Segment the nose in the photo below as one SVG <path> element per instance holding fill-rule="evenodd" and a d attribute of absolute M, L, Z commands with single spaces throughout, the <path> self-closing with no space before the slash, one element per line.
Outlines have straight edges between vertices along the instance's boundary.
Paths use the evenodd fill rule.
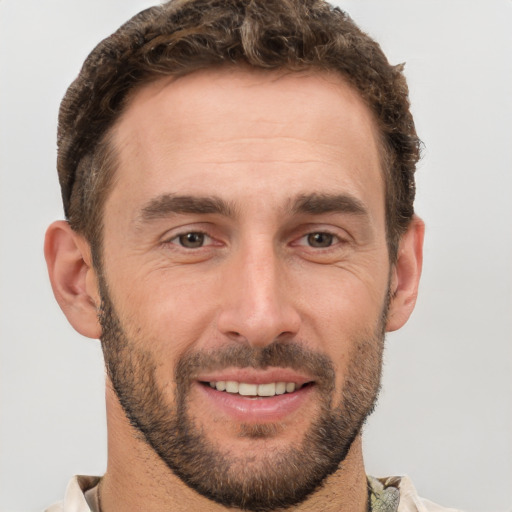
<path fill-rule="evenodd" d="M 249 250 L 233 258 L 227 266 L 222 291 L 222 307 L 218 319 L 218 327 L 222 334 L 234 340 L 246 343 L 255 347 L 263 347 L 273 342 L 295 336 L 299 330 L 301 319 L 293 300 L 293 292 L 290 288 L 286 269 L 275 253 L 272 247 Z"/>

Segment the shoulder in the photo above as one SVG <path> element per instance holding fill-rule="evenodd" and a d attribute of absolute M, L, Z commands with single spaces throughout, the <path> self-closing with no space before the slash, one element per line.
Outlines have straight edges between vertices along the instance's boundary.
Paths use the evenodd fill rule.
<path fill-rule="evenodd" d="M 456 509 L 442 507 L 428 500 L 419 497 L 415 488 L 410 479 L 406 476 L 396 476 L 380 478 L 375 478 L 368 475 L 368 482 L 370 494 L 371 506 L 372 510 L 377 511 L 414 512 L 463 512 Z"/>
<path fill-rule="evenodd" d="M 44 509 L 44 512 L 63 512 L 63 502 L 58 502 Z"/>
<path fill-rule="evenodd" d="M 74 476 L 67 485 L 65 496 L 63 501 L 54 504 L 44 510 L 44 512 L 91 512 L 91 510 L 84 495 L 85 492 L 95 487 L 98 483 L 100 479 L 99 477 L 89 476 Z"/>
<path fill-rule="evenodd" d="M 398 508 L 398 512 L 463 512 L 457 509 L 443 507 L 423 498 L 419 497 L 415 488 L 410 479 L 406 476 L 400 478 L 399 486 L 400 494 L 400 503 Z"/>

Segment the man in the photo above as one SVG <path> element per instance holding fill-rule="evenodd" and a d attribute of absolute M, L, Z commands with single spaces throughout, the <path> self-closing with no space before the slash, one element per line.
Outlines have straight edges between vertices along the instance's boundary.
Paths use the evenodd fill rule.
<path fill-rule="evenodd" d="M 379 389 L 384 333 L 401 328 L 414 308 L 422 262 L 423 222 L 414 215 L 414 169 L 420 153 L 401 68 L 390 66 L 376 43 L 360 31 L 345 14 L 320 1 L 238 1 L 176 0 L 140 13 L 94 50 L 63 100 L 59 121 L 59 175 L 67 221 L 54 222 L 47 231 L 45 252 L 54 294 L 71 324 L 82 335 L 101 339 L 107 372 L 108 468 L 103 478 L 78 477 L 70 483 L 64 502 L 48 510 L 136 511 L 169 510 L 425 511 L 442 509 L 418 497 L 408 479 L 374 479 L 365 475 L 361 445 L 361 426 L 373 409 Z"/>

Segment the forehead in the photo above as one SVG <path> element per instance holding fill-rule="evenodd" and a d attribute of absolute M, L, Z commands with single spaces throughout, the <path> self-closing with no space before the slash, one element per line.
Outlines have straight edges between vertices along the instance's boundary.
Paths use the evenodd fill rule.
<path fill-rule="evenodd" d="M 151 196 L 160 193 L 197 193 L 218 192 L 219 187 L 240 196 L 250 181 L 254 192 L 258 187 L 267 195 L 278 189 L 291 195 L 311 192 L 311 188 L 339 187 L 342 192 L 355 192 L 349 188 L 369 188 L 383 197 L 377 130 L 371 113 L 355 90 L 338 74 L 323 72 L 275 72 L 228 68 L 200 71 L 178 78 L 170 77 L 162 78 L 144 86 L 133 94 L 123 115 L 115 127 L 113 139 L 118 155 L 118 174 L 113 193 Z"/>
<path fill-rule="evenodd" d="M 337 127 L 349 125 L 354 134 L 368 137 L 369 133 L 376 131 L 373 116 L 357 92 L 338 73 L 309 70 L 301 72 L 269 71 L 246 68 L 205 69 L 179 78 L 169 77 L 161 78 L 143 86 L 132 94 L 124 113 L 117 125 L 117 137 L 120 142 L 127 141 L 130 136 L 141 144 L 150 140 L 143 137 L 144 133 L 153 136 L 151 126 L 159 120 L 172 129 L 172 137 L 167 137 L 167 145 L 173 142 L 177 145 L 193 142 L 187 129 L 193 124 L 198 136 L 212 124 L 222 125 L 223 131 L 218 133 L 218 139 L 234 134 L 238 135 L 241 127 L 249 131 L 249 136 L 266 136 L 268 125 L 295 123 L 294 136 L 309 136 L 312 132 L 323 133 L 327 125 L 332 137 L 324 142 L 340 143 Z"/>

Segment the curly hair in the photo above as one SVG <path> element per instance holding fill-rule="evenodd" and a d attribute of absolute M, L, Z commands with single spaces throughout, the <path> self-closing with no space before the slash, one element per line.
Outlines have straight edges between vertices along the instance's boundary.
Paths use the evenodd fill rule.
<path fill-rule="evenodd" d="M 381 157 L 386 186 L 386 224 L 388 245 L 391 259 L 395 259 L 400 238 L 407 228 L 414 214 L 415 168 L 420 155 L 420 146 L 410 109 L 407 86 L 402 65 L 391 66 L 377 43 L 359 29 L 346 13 L 322 0 L 173 0 L 140 12 L 97 46 L 87 58 L 78 77 L 69 88 L 60 107 L 58 137 L 58 169 L 65 214 L 72 228 L 85 236 L 94 248 L 101 245 L 102 210 L 112 183 L 116 163 L 109 137 L 112 128 L 126 107 L 128 95 L 142 85 L 162 76 L 181 76 L 200 69 L 240 65 L 269 70 L 281 69 L 295 71 L 314 69 L 337 72 L 356 89 L 373 114 L 381 135 Z"/>

